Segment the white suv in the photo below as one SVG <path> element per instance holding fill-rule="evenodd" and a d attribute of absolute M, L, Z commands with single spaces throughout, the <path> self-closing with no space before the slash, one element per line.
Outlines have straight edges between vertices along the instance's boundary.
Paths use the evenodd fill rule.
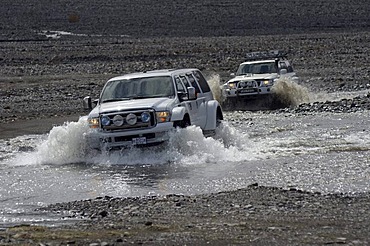
<path fill-rule="evenodd" d="M 272 90 L 271 90 L 276 80 L 282 77 L 290 77 L 293 81 L 298 82 L 298 78 L 293 70 L 293 68 L 288 59 L 286 53 L 279 51 L 269 51 L 267 52 L 256 52 L 248 53 L 246 57 L 246 61 L 240 64 L 236 74 L 230 74 L 234 77 L 222 86 L 222 94 L 224 98 L 233 100 L 253 98 L 265 95 L 271 94 Z"/>
<path fill-rule="evenodd" d="M 160 70 L 129 74 L 110 79 L 105 85 L 96 106 L 92 109 L 91 97 L 84 97 L 84 107 L 92 110 L 87 117 L 91 130 L 88 136 L 89 147 L 108 150 L 130 146 L 143 146 L 161 143 L 169 139 L 168 132 L 177 127 L 185 127 L 191 125 L 199 126 L 206 135 L 214 134 L 215 130 L 223 118 L 221 106 L 214 98 L 211 90 L 205 78 L 198 69 L 179 69 L 175 70 Z"/>

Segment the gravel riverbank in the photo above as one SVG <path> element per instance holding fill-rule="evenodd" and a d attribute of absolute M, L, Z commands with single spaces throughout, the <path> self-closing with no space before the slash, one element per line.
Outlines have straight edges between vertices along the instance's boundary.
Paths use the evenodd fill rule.
<path fill-rule="evenodd" d="M 107 79 L 124 73 L 155 69 L 193 67 L 201 69 L 216 86 L 227 80 L 248 51 L 279 49 L 287 50 L 303 86 L 309 93 L 362 92 L 362 96 L 340 100 L 304 103 L 275 111 L 298 113 L 317 112 L 344 112 L 363 111 L 368 118 L 370 79 L 370 23 L 368 15 L 370 8 L 367 0 L 352 2 L 342 0 L 318 1 L 262 1 L 253 3 L 246 1 L 176 1 L 169 3 L 162 1 L 83 1 L 41 1 L 25 3 L 19 0 L 6 0 L 0 8 L 0 137 L 7 138 L 33 133 L 47 133 L 53 125 L 76 120 L 85 113 L 82 108 L 82 97 L 89 95 L 96 98 Z M 104 197 L 91 200 L 49 205 L 48 211 L 83 220 L 73 225 L 52 227 L 22 225 L 0 230 L 0 245 L 120 245 L 133 244 L 156 245 L 231 245 L 235 244 L 248 245 L 370 245 L 370 198 L 368 193 L 351 196 L 344 194 L 315 194 L 302 191 L 263 187 L 254 184 L 240 190 L 193 196 L 171 195 L 160 197 L 113 198 Z"/>
<path fill-rule="evenodd" d="M 86 218 L 87 220 L 72 226 L 53 228 L 21 226 L 8 229 L 6 233 L 0 231 L 0 242 L 4 245 L 18 244 L 29 245 L 126 245 L 130 244 L 153 245 L 304 245 L 369 245 L 370 207 L 369 194 L 352 197 L 344 195 L 327 195 L 308 193 L 293 189 L 285 190 L 277 188 L 260 187 L 257 183 L 240 190 L 195 196 L 171 195 L 159 197 L 144 197 L 124 198 L 102 197 L 90 200 L 51 205 L 48 210 L 62 213 L 68 210 L 68 217 Z"/>

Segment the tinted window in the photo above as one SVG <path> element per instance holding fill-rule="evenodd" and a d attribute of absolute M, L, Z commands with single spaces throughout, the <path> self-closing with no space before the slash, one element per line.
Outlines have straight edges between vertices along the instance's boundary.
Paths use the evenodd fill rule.
<path fill-rule="evenodd" d="M 293 68 L 288 62 L 287 71 L 288 73 L 292 73 L 293 72 Z"/>
<path fill-rule="evenodd" d="M 277 72 L 275 62 L 262 62 L 260 63 L 255 63 L 241 64 L 239 67 L 236 75 L 255 74 L 275 73 Z"/>
<path fill-rule="evenodd" d="M 185 92 L 186 91 L 184 86 L 182 82 L 178 76 L 175 77 L 175 82 L 177 90 L 177 91 L 181 92 Z"/>
<path fill-rule="evenodd" d="M 202 74 L 198 71 L 194 71 L 193 74 L 197 80 L 200 86 L 202 91 L 204 92 L 202 93 L 210 92 L 210 88 L 207 82 Z"/>
<path fill-rule="evenodd" d="M 160 97 L 164 97 L 173 96 L 174 94 L 172 78 L 169 76 L 163 76 L 159 77 L 148 77 L 128 79 L 118 80 L 108 82 L 104 89 L 102 93 L 101 100 L 102 102 L 107 101 L 112 101 L 116 99 L 124 99 L 141 98 Z"/>
<path fill-rule="evenodd" d="M 285 62 L 279 62 L 280 69 L 287 69 L 287 66 Z"/>
<path fill-rule="evenodd" d="M 192 74 L 187 74 L 186 77 L 188 81 L 189 81 L 193 88 L 194 86 L 196 93 L 200 93 L 200 89 L 197 82 L 196 81 Z"/>
<path fill-rule="evenodd" d="M 191 86 L 188 81 L 185 77 L 184 75 L 180 75 L 180 79 L 186 88 Z"/>

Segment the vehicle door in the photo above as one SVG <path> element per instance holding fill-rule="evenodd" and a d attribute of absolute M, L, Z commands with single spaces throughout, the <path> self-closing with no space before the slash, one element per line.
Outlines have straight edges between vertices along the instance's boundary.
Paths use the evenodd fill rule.
<path fill-rule="evenodd" d="M 291 77 L 292 77 L 296 75 L 294 71 L 293 70 L 292 65 L 291 67 L 290 63 L 286 60 L 282 61 L 279 61 L 279 71 L 281 71 L 281 69 L 285 69 L 287 70 L 287 74 L 284 76 Z"/>
<path fill-rule="evenodd" d="M 198 113 L 198 109 L 196 100 L 192 100 L 186 99 L 188 100 L 183 101 L 183 104 L 187 106 L 186 107 L 190 117 L 191 124 L 196 125 L 198 125 L 198 118 L 197 120 Z M 188 87 L 192 87 L 191 83 L 187 79 L 185 74 L 180 74 L 179 77 L 181 81 L 184 85 L 186 89 L 186 92 Z M 196 94 L 198 94 L 197 92 Z"/>
<path fill-rule="evenodd" d="M 196 93 L 197 97 L 194 101 L 195 105 L 195 110 L 193 110 L 195 117 L 196 122 L 193 123 L 203 128 L 204 128 L 206 124 L 207 113 L 206 110 L 206 102 L 207 100 L 203 92 L 200 87 L 196 78 L 193 73 L 186 73 L 185 77 L 190 85 L 195 88 Z"/>
<path fill-rule="evenodd" d="M 196 116 L 197 118 L 197 111 L 196 102 L 195 100 L 181 99 L 180 97 L 180 105 L 185 107 L 190 116 L 191 124 L 195 124 L 197 121 Z M 185 77 L 185 75 L 180 75 L 178 76 L 174 76 L 175 81 L 178 94 L 179 93 L 185 95 L 187 92 L 187 87 L 190 87 L 190 83 L 188 81 Z"/>

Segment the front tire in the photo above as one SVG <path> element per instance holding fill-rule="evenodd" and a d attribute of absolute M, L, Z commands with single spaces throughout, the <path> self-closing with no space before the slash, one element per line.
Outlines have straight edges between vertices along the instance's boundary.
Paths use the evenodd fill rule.
<path fill-rule="evenodd" d="M 191 125 L 189 116 L 187 115 L 185 115 L 183 119 L 184 120 L 179 121 L 175 121 L 174 123 L 174 127 L 177 128 L 177 127 L 181 128 L 185 128 Z"/>

